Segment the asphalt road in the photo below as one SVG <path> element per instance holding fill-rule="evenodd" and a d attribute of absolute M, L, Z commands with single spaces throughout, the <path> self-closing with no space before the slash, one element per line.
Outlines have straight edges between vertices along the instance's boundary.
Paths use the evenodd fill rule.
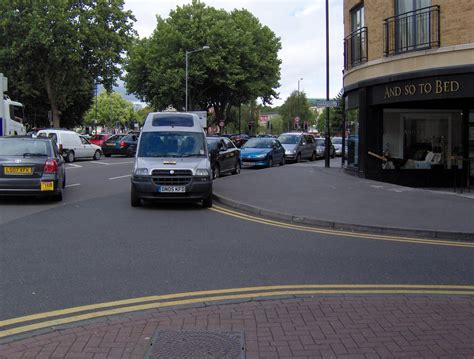
<path fill-rule="evenodd" d="M 252 222 L 204 209 L 195 204 L 179 205 L 149 204 L 141 208 L 131 208 L 129 202 L 130 174 L 133 160 L 126 158 L 108 158 L 97 162 L 91 161 L 76 162 L 67 169 L 68 187 L 65 192 L 65 200 L 59 204 L 40 200 L 0 199 L 0 320 L 46 311 L 122 299 L 187 291 L 266 285 L 305 284 L 471 284 L 474 271 L 473 248 L 379 241 L 299 231 Z"/>

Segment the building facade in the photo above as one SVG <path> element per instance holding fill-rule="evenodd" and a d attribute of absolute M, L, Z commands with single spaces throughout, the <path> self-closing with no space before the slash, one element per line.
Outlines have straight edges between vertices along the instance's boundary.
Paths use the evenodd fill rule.
<path fill-rule="evenodd" d="M 344 0 L 345 57 L 344 74 L 344 94 L 346 102 L 346 122 L 348 133 L 348 154 L 347 169 L 363 177 L 410 186 L 447 186 L 474 183 L 474 88 L 474 0 Z"/>

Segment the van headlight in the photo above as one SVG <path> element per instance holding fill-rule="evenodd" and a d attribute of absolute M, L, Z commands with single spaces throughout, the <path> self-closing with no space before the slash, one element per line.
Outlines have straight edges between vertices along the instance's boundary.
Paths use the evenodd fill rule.
<path fill-rule="evenodd" d="M 195 176 L 202 177 L 209 177 L 210 175 L 208 170 L 206 169 L 197 169 L 195 175 Z"/>
<path fill-rule="evenodd" d="M 148 174 L 148 169 L 146 168 L 137 168 L 134 173 L 135 176 L 147 176 Z"/>

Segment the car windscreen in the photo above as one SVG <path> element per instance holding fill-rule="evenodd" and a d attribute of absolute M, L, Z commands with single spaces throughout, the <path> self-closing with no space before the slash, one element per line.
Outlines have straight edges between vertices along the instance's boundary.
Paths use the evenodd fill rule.
<path fill-rule="evenodd" d="M 315 139 L 317 147 L 318 146 L 325 146 L 325 139 Z"/>
<path fill-rule="evenodd" d="M 278 140 L 283 144 L 296 144 L 299 142 L 300 136 L 294 135 L 282 135 L 278 137 Z"/>
<path fill-rule="evenodd" d="M 2 139 L 0 142 L 0 156 L 50 156 L 51 152 L 51 147 L 47 141 L 28 139 Z"/>
<path fill-rule="evenodd" d="M 107 141 L 104 142 L 109 143 L 115 142 L 122 139 L 122 138 L 126 136 L 124 135 L 115 135 L 111 136 Z"/>
<path fill-rule="evenodd" d="M 204 134 L 196 132 L 144 132 L 141 136 L 138 152 L 138 157 L 206 157 L 206 148 Z"/>
<path fill-rule="evenodd" d="M 336 137 L 332 139 L 332 143 L 335 144 L 342 144 L 342 138 L 338 137 Z"/>
<path fill-rule="evenodd" d="M 241 147 L 244 148 L 272 148 L 273 139 L 255 138 L 251 138 Z"/>

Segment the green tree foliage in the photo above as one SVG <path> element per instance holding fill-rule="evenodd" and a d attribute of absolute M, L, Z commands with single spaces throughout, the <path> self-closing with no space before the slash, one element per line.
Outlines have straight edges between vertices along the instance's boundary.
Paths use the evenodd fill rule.
<path fill-rule="evenodd" d="M 214 108 L 214 123 L 221 121 L 236 121 L 231 109 L 260 97 L 263 103 L 270 103 L 277 95 L 275 90 L 279 85 L 281 62 L 278 58 L 278 52 L 281 47 L 280 39 L 267 27 L 262 25 L 256 17 L 246 10 L 235 10 L 231 12 L 207 6 L 198 0 L 193 0 L 192 4 L 188 4 L 171 11 L 167 19 L 158 17 L 157 26 L 151 37 L 136 41 L 129 54 L 126 79 L 127 90 L 159 110 L 171 105 L 180 110 L 185 107 L 185 51 L 191 51 L 209 45 L 210 50 L 193 53 L 189 56 L 189 110 Z"/>
<path fill-rule="evenodd" d="M 304 121 L 308 121 L 311 125 L 314 122 L 315 116 L 311 110 L 305 93 L 301 91 L 298 96 L 298 91 L 294 91 L 286 100 L 283 105 L 279 108 L 279 112 L 285 124 L 286 130 L 294 128 L 294 121 L 296 117 L 300 117 L 300 126 L 303 126 Z"/>
<path fill-rule="evenodd" d="M 134 17 L 130 12 L 123 10 L 124 0 L 83 0 L 79 1 L 67 0 L 11 0 L 0 2 L 0 66 L 9 79 L 14 91 L 34 103 L 34 100 L 46 98 L 52 112 L 54 127 L 60 127 L 60 115 L 73 113 L 77 120 L 87 108 L 93 95 L 94 83 L 96 79 L 110 90 L 121 72 L 120 65 L 123 61 L 125 51 L 135 35 L 133 28 Z"/>
<path fill-rule="evenodd" d="M 97 125 L 101 125 L 109 127 L 113 127 L 118 123 L 122 126 L 130 126 L 136 119 L 132 103 L 124 99 L 121 94 L 115 92 L 109 93 L 104 91 L 97 96 L 97 104 L 95 97 L 92 104 L 92 105 L 84 116 L 84 120 L 85 124 L 92 125 L 94 124 L 94 119 L 97 119 Z"/>

